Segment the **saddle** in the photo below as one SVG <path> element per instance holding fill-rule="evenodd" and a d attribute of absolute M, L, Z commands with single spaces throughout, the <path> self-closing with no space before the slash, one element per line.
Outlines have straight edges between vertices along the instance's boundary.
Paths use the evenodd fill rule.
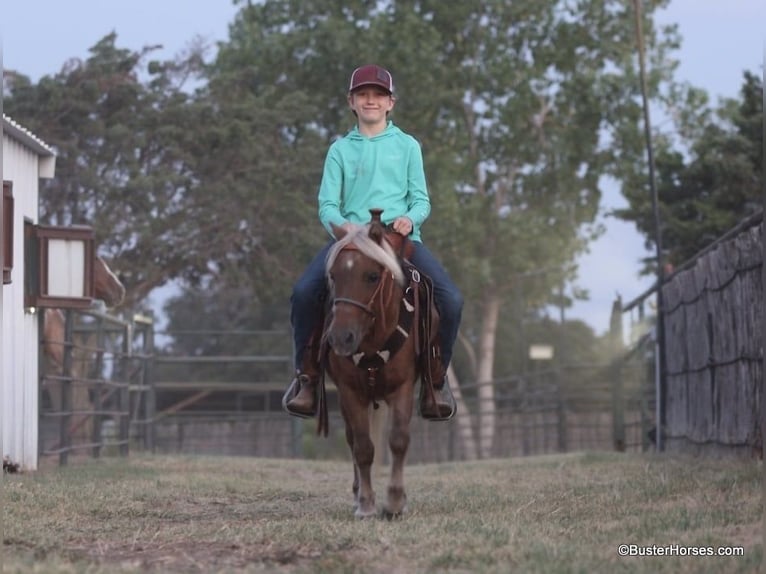
<path fill-rule="evenodd" d="M 437 337 L 439 318 L 435 303 L 433 282 L 430 277 L 419 271 L 409 260 L 414 252 L 414 246 L 411 240 L 392 230 L 389 225 L 386 232 L 386 239 L 400 259 L 400 264 L 408 281 L 401 304 L 399 324 L 383 347 L 375 354 L 370 356 L 359 355 L 349 359 L 354 361 L 358 368 L 367 370 L 371 390 L 375 383 L 375 375 L 403 345 L 410 335 L 414 337 L 418 369 L 425 392 L 434 393 L 434 385 L 443 380 L 445 372 L 441 360 L 441 348 Z M 329 422 L 328 418 L 325 385 L 326 362 L 329 349 L 324 336 L 329 324 L 329 300 L 322 307 L 322 316 L 317 329 L 310 339 L 315 343 L 308 345 L 319 367 L 319 396 L 317 433 L 327 436 Z"/>

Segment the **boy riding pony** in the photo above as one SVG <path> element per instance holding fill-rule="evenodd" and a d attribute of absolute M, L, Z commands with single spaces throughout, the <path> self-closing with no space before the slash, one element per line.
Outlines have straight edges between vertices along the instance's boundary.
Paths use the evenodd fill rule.
<path fill-rule="evenodd" d="M 426 185 L 421 148 L 417 140 L 396 127 L 387 117 L 396 104 L 392 75 L 378 65 L 365 65 L 352 72 L 347 99 L 349 106 L 357 120 L 356 126 L 344 137 L 334 142 L 327 153 L 318 197 L 320 221 L 332 236 L 332 225 L 350 229 L 352 224 L 369 223 L 371 208 L 383 209 L 383 222 L 396 232 L 410 239 L 414 248 L 409 260 L 422 273 L 433 281 L 435 305 L 440 318 L 438 333 L 441 355 L 431 362 L 430 373 L 436 393 L 420 393 L 419 412 L 424 419 L 447 420 L 455 414 L 455 403 L 446 374 L 460 323 L 463 304 L 462 295 L 439 262 L 421 242 L 420 228 L 430 213 L 430 201 Z M 313 259 L 294 287 L 291 299 L 291 320 L 294 338 L 296 376 L 285 394 L 284 407 L 290 414 L 303 417 L 315 416 L 317 409 L 317 389 L 320 375 L 319 352 L 321 341 L 321 313 L 327 295 L 325 260 L 334 238 Z"/>

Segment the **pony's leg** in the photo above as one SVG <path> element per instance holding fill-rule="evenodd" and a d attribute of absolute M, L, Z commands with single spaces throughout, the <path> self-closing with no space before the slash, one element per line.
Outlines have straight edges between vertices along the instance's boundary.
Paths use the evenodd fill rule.
<path fill-rule="evenodd" d="M 376 512 L 375 495 L 372 487 L 371 476 L 371 468 L 374 456 L 374 446 L 370 436 L 370 424 L 368 410 L 368 406 L 362 397 L 358 397 L 353 389 L 339 389 L 341 395 L 340 400 L 344 404 L 347 427 L 351 431 L 352 451 L 358 483 L 357 507 L 354 514 L 358 518 L 364 518 L 374 516 Z"/>
<path fill-rule="evenodd" d="M 406 495 L 403 474 L 405 460 L 410 441 L 410 423 L 413 409 L 414 391 L 414 384 L 403 384 L 388 402 L 391 410 L 391 428 L 389 436 L 389 444 L 392 456 L 391 473 L 387 494 L 387 502 L 383 509 L 384 516 L 391 518 L 403 514 L 406 510 Z"/>
<path fill-rule="evenodd" d="M 354 511 L 359 507 L 359 472 L 357 464 L 354 459 L 353 466 L 354 478 L 352 483 L 353 501 Z M 345 437 L 353 458 L 354 442 L 353 433 L 344 409 L 341 406 L 341 411 L 345 424 Z"/>

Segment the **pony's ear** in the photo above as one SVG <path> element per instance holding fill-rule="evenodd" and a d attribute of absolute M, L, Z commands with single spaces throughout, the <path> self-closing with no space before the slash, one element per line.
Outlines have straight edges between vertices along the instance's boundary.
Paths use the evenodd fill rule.
<path fill-rule="evenodd" d="M 330 223 L 334 237 L 338 240 L 342 239 L 348 233 L 347 229 L 341 226 L 338 226 L 331 222 Z"/>

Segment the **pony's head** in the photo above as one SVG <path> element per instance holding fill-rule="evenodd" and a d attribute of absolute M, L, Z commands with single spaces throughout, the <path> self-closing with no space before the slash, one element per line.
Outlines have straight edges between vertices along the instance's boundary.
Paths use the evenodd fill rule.
<path fill-rule="evenodd" d="M 386 311 L 386 305 L 394 304 L 398 310 L 399 300 L 392 296 L 395 289 L 401 290 L 405 283 L 405 277 L 395 253 L 385 238 L 385 229 L 378 219 L 369 224 L 346 229 L 332 226 L 337 240 L 327 255 L 326 271 L 332 306 L 332 319 L 326 335 L 328 343 L 337 355 L 348 356 L 356 352 L 366 335 L 372 331 L 377 321 L 385 321 L 383 315 Z"/>
<path fill-rule="evenodd" d="M 121 282 L 115 274 L 101 257 L 96 256 L 94 266 L 94 292 L 95 298 L 104 301 L 107 307 L 111 308 L 116 306 L 123 302 L 126 293 L 125 288 Z"/>

